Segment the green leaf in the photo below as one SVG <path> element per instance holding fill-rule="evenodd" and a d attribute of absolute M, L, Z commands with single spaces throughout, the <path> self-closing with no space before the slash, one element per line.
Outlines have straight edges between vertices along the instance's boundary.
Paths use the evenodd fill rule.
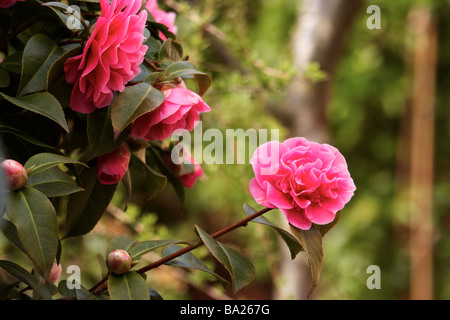
<path fill-rule="evenodd" d="M 41 5 L 46 6 L 51 8 L 57 15 L 65 26 L 69 29 L 75 31 L 80 31 L 84 30 L 84 27 L 80 20 L 82 15 L 76 10 L 74 10 L 72 6 L 69 6 L 63 3 L 57 2 L 48 2 Z M 91 2 L 99 2 L 97 1 L 88 1 Z"/>
<path fill-rule="evenodd" d="M 92 157 L 96 157 L 113 151 L 118 148 L 128 135 L 131 129 L 122 131 L 116 139 L 112 125 L 111 118 L 111 108 L 109 107 L 104 110 L 98 110 L 92 113 L 87 116 L 87 134 L 90 148 L 92 153 Z"/>
<path fill-rule="evenodd" d="M 113 251 L 117 249 L 121 249 L 128 252 L 134 246 L 135 242 L 136 241 L 132 239 L 125 235 L 119 235 L 115 237 L 108 243 L 108 245 L 106 254 L 106 258 Z"/>
<path fill-rule="evenodd" d="M 130 254 L 133 261 L 139 259 L 145 254 L 154 250 L 178 243 L 181 241 L 169 240 L 150 240 L 148 241 L 144 241 L 135 243 L 135 245 L 128 251 Z"/>
<path fill-rule="evenodd" d="M 25 283 L 31 287 L 36 295 L 43 299 L 49 300 L 53 299 L 49 291 L 44 285 L 40 285 L 39 281 L 36 277 L 20 266 L 12 262 L 4 260 L 0 260 L 0 267 L 21 281 Z"/>
<path fill-rule="evenodd" d="M 63 54 L 63 50 L 50 39 L 50 38 L 43 34 L 36 34 L 29 39 L 24 49 L 22 60 L 22 74 L 19 87 L 19 95 L 23 95 L 40 91 L 46 89 L 48 71 L 53 63 Z"/>
<path fill-rule="evenodd" d="M 205 94 L 211 84 L 211 79 L 209 75 L 196 69 L 190 62 L 186 61 L 176 61 L 169 65 L 165 70 L 161 78 L 162 81 L 167 81 L 173 79 L 177 77 L 190 76 L 194 76 L 198 86 L 199 90 L 199 96 Z"/>
<path fill-rule="evenodd" d="M 6 201 L 6 210 L 11 222 L 16 226 L 19 238 L 24 248 L 34 263 L 39 269 L 46 280 L 49 276 L 58 248 L 58 230 L 56 212 L 53 206 L 47 197 L 42 193 L 30 187 L 26 187 L 10 194 Z"/>
<path fill-rule="evenodd" d="M 255 276 L 255 270 L 253 265 L 245 257 L 235 250 L 215 240 L 206 232 L 197 226 L 195 226 L 197 234 L 214 257 L 226 268 L 230 275 L 232 280 L 232 288 L 235 293 L 252 282 Z"/>
<path fill-rule="evenodd" d="M 174 61 L 178 61 L 182 59 L 183 55 L 183 49 L 181 45 L 177 42 L 170 38 L 168 38 L 163 44 L 160 49 L 159 52 L 159 58 L 158 60 L 162 61 L 167 60 Z"/>
<path fill-rule="evenodd" d="M 45 171 L 29 176 L 28 186 L 38 190 L 45 194 L 48 197 L 57 197 L 71 194 L 77 192 L 83 191 L 83 188 L 79 187 L 74 180 L 70 176 L 60 169 L 56 167 L 53 167 Z"/>
<path fill-rule="evenodd" d="M 108 285 L 110 296 L 112 300 L 150 300 L 150 294 L 145 280 L 140 275 L 135 272 L 128 272 L 122 275 L 116 275 L 111 273 L 108 280 Z"/>
<path fill-rule="evenodd" d="M 180 256 L 167 262 L 166 265 L 179 267 L 198 270 L 208 273 L 214 276 L 218 279 L 225 285 L 231 284 L 225 279 L 213 271 L 209 268 L 200 260 L 196 256 L 190 252 L 188 252 Z M 163 249 L 162 253 L 162 257 L 168 256 L 182 249 L 182 247 L 174 244 L 167 247 Z"/>
<path fill-rule="evenodd" d="M 59 282 L 58 286 L 58 290 L 63 297 L 70 297 L 75 296 L 77 300 L 98 300 L 98 298 L 92 294 L 84 287 L 81 284 L 77 283 L 75 283 L 79 285 L 79 288 L 76 288 L 74 283 L 71 283 L 72 289 L 69 289 L 68 282 L 67 280 L 63 280 Z"/>
<path fill-rule="evenodd" d="M 65 79 L 64 65 L 66 61 L 70 58 L 78 55 L 82 53 L 82 47 L 80 46 L 67 51 L 63 54 L 53 63 L 48 72 L 47 78 L 46 89 L 47 91 L 55 96 L 62 105 L 64 107 L 69 106 L 70 102 L 70 98 L 72 90 L 72 86 L 67 83 Z"/>
<path fill-rule="evenodd" d="M 262 216 L 260 216 L 252 220 L 253 222 L 265 225 L 271 227 L 276 233 L 286 244 L 289 250 L 290 250 L 291 258 L 294 259 L 300 251 L 304 250 L 301 245 L 294 235 L 290 233 L 282 228 L 272 224 L 269 220 Z M 257 212 L 256 210 L 247 204 L 244 204 L 244 212 L 249 216 Z"/>
<path fill-rule="evenodd" d="M 85 190 L 83 191 L 69 195 L 66 224 L 66 233 L 65 238 L 83 235 L 89 232 L 93 229 L 104 213 L 112 198 L 116 190 L 117 184 L 109 185 L 100 184 L 97 178 L 97 170 L 95 161 L 89 163 L 89 168 L 83 170 L 80 174 L 80 178 L 77 184 Z"/>
<path fill-rule="evenodd" d="M 147 189 L 145 195 L 144 201 L 148 200 L 155 197 L 158 192 L 164 189 L 167 184 L 167 177 L 155 171 L 149 166 L 145 163 L 140 160 L 136 155 L 132 154 L 131 161 L 131 166 L 134 166 L 133 173 L 141 175 L 144 174 L 147 181 L 146 185 Z"/>
<path fill-rule="evenodd" d="M 24 168 L 28 170 L 31 169 L 28 175 L 30 177 L 37 174 L 62 164 L 69 164 L 67 163 L 80 164 L 86 166 L 85 164 L 76 160 L 71 159 L 71 158 L 56 154 L 52 153 L 39 153 L 29 158 L 27 162 L 25 163 Z"/>
<path fill-rule="evenodd" d="M 62 107 L 57 99 L 51 94 L 47 92 L 42 92 L 34 93 L 29 95 L 18 97 L 12 97 L 0 92 L 0 95 L 5 99 L 11 103 L 19 107 L 36 113 L 44 116 L 54 121 L 60 125 L 66 132 L 69 132 L 68 126 L 65 117 Z"/>
<path fill-rule="evenodd" d="M 165 97 L 163 93 L 153 87 L 148 83 L 139 83 L 132 86 L 127 86 L 124 91 L 117 96 L 112 105 L 111 115 L 112 125 L 115 130 L 121 131 L 140 116 L 156 108 L 164 101 Z"/>
<path fill-rule="evenodd" d="M 1 67 L 4 69 L 8 71 L 16 74 L 20 74 L 22 69 L 22 56 L 23 52 L 16 52 L 7 56 L 3 62 L 1 63 Z"/>
<path fill-rule="evenodd" d="M 303 230 L 296 227 L 290 224 L 290 228 L 301 244 L 305 251 L 308 259 L 311 275 L 311 286 L 310 291 L 308 295 L 309 296 L 319 283 L 320 275 L 322 267 L 323 261 L 323 257 L 322 236 L 319 230 L 313 227 L 308 230 Z"/>
<path fill-rule="evenodd" d="M 3 234 L 8 240 L 9 241 L 20 250 L 26 254 L 28 254 L 20 241 L 17 229 L 13 223 L 1 217 L 0 220 L 0 230 Z"/>

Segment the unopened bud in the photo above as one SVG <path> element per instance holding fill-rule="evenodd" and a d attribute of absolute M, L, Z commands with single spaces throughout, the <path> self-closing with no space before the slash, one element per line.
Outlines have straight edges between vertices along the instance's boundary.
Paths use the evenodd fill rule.
<path fill-rule="evenodd" d="M 61 274 L 62 270 L 62 266 L 55 263 L 54 263 L 51 270 L 49 277 L 49 282 L 55 284 L 57 283 Z"/>
<path fill-rule="evenodd" d="M 121 249 L 117 249 L 113 251 L 108 255 L 108 261 L 109 269 L 114 273 L 118 275 L 124 274 L 130 270 L 132 262 L 131 257 L 128 252 L 125 251 Z"/>
<path fill-rule="evenodd" d="M 27 184 L 28 180 L 28 175 L 25 169 L 20 163 L 16 161 L 11 159 L 6 160 L 2 161 L 2 167 L 5 172 L 6 178 L 8 182 L 8 185 L 11 190 L 18 190 L 22 188 Z"/>

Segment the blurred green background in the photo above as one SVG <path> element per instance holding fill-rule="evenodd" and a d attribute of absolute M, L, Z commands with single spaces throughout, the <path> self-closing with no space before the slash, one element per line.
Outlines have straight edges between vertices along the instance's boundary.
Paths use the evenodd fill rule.
<path fill-rule="evenodd" d="M 373 0 L 364 2 L 353 23 L 335 75 L 332 79 L 332 94 L 325 114 L 331 142 L 347 159 L 349 170 L 357 187 L 354 198 L 347 204 L 337 225 L 324 239 L 324 263 L 320 283 L 312 299 L 408 299 L 410 286 L 409 233 L 409 215 L 402 178 L 403 169 L 399 159 L 402 155 L 401 131 L 408 119 L 411 94 L 411 76 L 408 64 L 408 53 L 412 49 L 407 17 L 413 6 L 420 4 L 430 9 L 437 24 L 438 48 L 435 111 L 435 137 L 433 202 L 434 244 L 433 293 L 435 299 L 450 299 L 450 274 L 446 268 L 450 261 L 450 160 L 449 139 L 450 135 L 449 80 L 450 1 Z M 280 141 L 290 137 L 290 132 L 272 111 L 285 103 L 287 90 L 297 72 L 293 64 L 292 40 L 301 0 L 195 0 L 189 1 L 160 1 L 160 6 L 168 11 L 177 10 L 178 39 L 194 66 L 212 76 L 212 86 L 204 98 L 213 111 L 202 116 L 203 128 L 231 129 L 280 129 Z M 174 199 L 174 192 L 170 185 L 157 199 L 142 204 L 138 193 L 134 195 L 125 215 L 106 215 L 96 229 L 83 239 L 68 239 L 62 258 L 62 265 L 79 264 L 83 269 L 82 280 L 88 286 L 101 278 L 96 253 L 104 254 L 107 242 L 116 234 L 129 232 L 139 240 L 167 238 L 191 241 L 195 239 L 192 225 L 196 224 L 209 232 L 214 232 L 243 217 L 243 202 L 259 208 L 250 195 L 248 185 L 253 175 L 251 164 L 202 165 L 205 175 L 188 193 L 185 211 Z M 148 283 L 166 299 L 230 298 L 239 299 L 298 299 L 294 294 L 276 295 L 291 279 L 291 275 L 282 273 L 279 241 L 271 231 L 259 225 L 251 224 L 222 238 L 223 242 L 235 245 L 255 264 L 257 276 L 253 284 L 236 294 L 222 288 L 209 275 L 168 267 L 161 267 L 148 273 Z M 369 30 L 366 25 L 367 17 L 366 8 L 373 3 L 381 8 L 381 30 Z M 366 268 L 371 265 L 379 265 L 381 272 L 381 290 L 368 290 Z M 199 248 L 194 254 L 208 259 L 209 266 L 223 273 L 203 248 Z M 265 216 L 273 222 L 283 224 L 282 214 L 275 210 Z M 320 69 L 312 65 L 312 76 L 321 79 Z M 119 193 L 114 201 L 120 208 L 124 196 Z M 6 254 L 21 255 L 11 248 L 4 248 Z M 296 272 L 307 274 L 308 269 L 300 266 Z M 204 30 L 212 30 L 214 37 Z"/>

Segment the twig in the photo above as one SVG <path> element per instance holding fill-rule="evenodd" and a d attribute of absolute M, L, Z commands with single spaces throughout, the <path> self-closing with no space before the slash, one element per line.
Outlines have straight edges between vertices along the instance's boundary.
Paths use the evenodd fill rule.
<path fill-rule="evenodd" d="M 195 243 L 191 245 L 185 247 L 175 252 L 140 269 L 135 272 L 141 274 L 158 267 L 172 260 L 197 248 L 204 244 L 201 240 L 200 240 Z M 273 209 L 271 208 L 265 208 L 236 222 L 227 227 L 220 230 L 210 235 L 214 239 L 219 237 L 240 227 L 245 227 L 247 223 L 261 215 Z M 89 290 L 93 295 L 98 294 L 103 291 L 107 289 L 107 283 L 108 278 L 106 276 Z"/>

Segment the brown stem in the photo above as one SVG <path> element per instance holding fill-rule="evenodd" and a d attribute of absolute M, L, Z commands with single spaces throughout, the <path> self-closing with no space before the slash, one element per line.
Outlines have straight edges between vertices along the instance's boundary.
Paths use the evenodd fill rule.
<path fill-rule="evenodd" d="M 150 264 L 136 271 L 137 273 L 141 274 L 158 267 L 170 261 L 203 245 L 203 242 L 199 240 L 195 243 L 191 245 L 185 247 L 173 253 Z M 273 208 L 265 208 L 259 211 L 258 211 L 253 214 L 246 217 L 210 235 L 214 239 L 219 237 L 227 233 L 232 231 L 237 228 L 246 226 L 248 222 L 269 211 Z M 94 294 L 98 294 L 107 288 L 107 277 L 105 277 L 93 287 L 89 291 Z"/>

